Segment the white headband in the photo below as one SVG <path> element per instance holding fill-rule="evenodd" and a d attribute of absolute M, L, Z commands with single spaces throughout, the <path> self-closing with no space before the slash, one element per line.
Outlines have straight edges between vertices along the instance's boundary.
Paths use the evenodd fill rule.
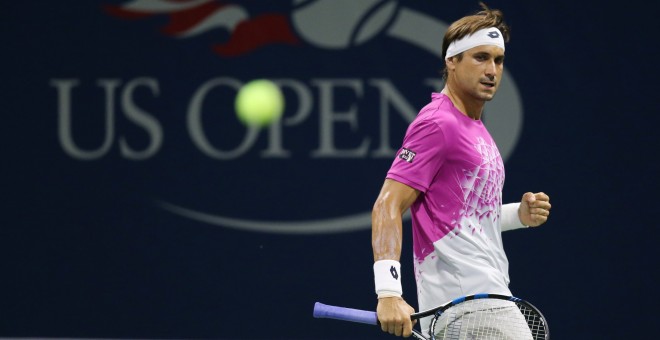
<path fill-rule="evenodd" d="M 491 27 L 480 30 L 471 35 L 468 35 L 460 39 L 453 41 L 449 46 L 447 50 L 445 59 L 452 57 L 476 46 L 489 45 L 494 45 L 500 47 L 504 50 L 505 49 L 503 36 L 499 29 L 495 27 Z"/>

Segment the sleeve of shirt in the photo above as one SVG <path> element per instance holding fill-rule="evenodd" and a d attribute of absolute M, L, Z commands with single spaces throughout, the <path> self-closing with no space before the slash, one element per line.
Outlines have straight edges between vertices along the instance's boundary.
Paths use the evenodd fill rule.
<path fill-rule="evenodd" d="M 422 192 L 426 192 L 429 188 L 434 178 L 446 159 L 446 151 L 447 145 L 445 141 L 445 136 L 440 127 L 435 121 L 423 120 L 410 126 L 404 139 L 402 148 L 398 151 L 397 155 L 390 169 L 387 174 L 387 178 L 400 182 L 416 189 Z"/>

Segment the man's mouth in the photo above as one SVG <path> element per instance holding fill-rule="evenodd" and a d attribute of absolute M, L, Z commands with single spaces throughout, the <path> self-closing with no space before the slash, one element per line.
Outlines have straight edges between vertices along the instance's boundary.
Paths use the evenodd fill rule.
<path fill-rule="evenodd" d="M 480 82 L 480 83 L 488 88 L 494 88 L 495 86 L 495 82 L 485 81 L 484 81 Z"/>

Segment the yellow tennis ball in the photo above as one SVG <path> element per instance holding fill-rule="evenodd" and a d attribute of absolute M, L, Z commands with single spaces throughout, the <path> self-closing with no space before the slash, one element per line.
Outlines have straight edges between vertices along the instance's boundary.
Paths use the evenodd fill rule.
<path fill-rule="evenodd" d="M 240 121 L 246 125 L 263 127 L 270 124 L 280 118 L 284 109 L 284 97 L 280 89 L 276 84 L 269 80 L 263 79 L 257 79 L 246 83 L 238 92 L 235 102 L 235 107 L 236 113 Z"/>

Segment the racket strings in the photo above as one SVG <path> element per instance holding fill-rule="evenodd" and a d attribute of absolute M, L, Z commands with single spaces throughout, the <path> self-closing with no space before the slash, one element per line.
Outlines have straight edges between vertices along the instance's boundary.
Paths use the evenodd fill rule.
<path fill-rule="evenodd" d="M 516 303 L 516 307 L 517 306 L 524 317 L 532 334 L 534 340 L 545 340 L 547 335 L 546 331 L 547 327 L 543 318 L 537 311 L 524 304 Z"/>
<path fill-rule="evenodd" d="M 530 340 L 545 339 L 545 326 L 542 319 L 536 311 L 525 305 L 502 300 L 488 299 L 477 299 L 458 304 L 436 315 L 432 321 L 430 330 L 432 339 L 445 340 L 470 340 L 474 339 L 485 340 Z"/>

